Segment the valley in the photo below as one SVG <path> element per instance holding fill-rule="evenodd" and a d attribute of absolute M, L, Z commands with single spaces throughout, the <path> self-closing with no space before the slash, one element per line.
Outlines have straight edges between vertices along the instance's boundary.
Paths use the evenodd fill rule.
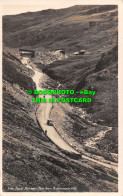
<path fill-rule="evenodd" d="M 16 16 L 4 16 L 3 19 L 3 117 L 3 191 L 33 191 L 32 188 L 37 191 L 48 191 L 53 192 L 55 187 L 55 191 L 90 192 L 117 192 L 118 174 L 117 175 L 118 162 L 118 97 L 117 92 L 118 86 L 118 70 L 117 17 L 117 6 L 76 6 L 59 10 L 50 10 L 33 13 L 20 14 Z M 71 97 L 80 99 L 82 96 L 80 92 L 86 90 L 89 92 L 96 92 L 94 98 L 93 95 L 88 95 L 93 99 L 92 103 L 36 103 L 31 100 L 34 97 L 42 98 L 42 95 L 28 95 L 27 90 L 40 90 L 44 89 L 64 90 L 71 89 L 79 93 Z M 35 58 L 25 59 L 20 56 L 19 51 L 20 48 L 33 50 L 35 53 Z M 72 53 L 83 49 L 87 52 L 83 55 L 75 55 Z M 72 95 L 54 95 L 55 98 L 70 98 Z M 56 51 L 60 48 L 65 51 L 65 56 Z M 50 118 L 51 126 L 46 123 Z M 53 96 L 47 95 L 47 99 Z"/>

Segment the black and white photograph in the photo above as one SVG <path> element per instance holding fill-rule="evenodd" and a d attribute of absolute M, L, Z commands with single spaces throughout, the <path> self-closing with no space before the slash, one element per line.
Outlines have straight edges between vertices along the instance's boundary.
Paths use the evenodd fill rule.
<path fill-rule="evenodd" d="M 2 192 L 42 192 L 81 193 L 99 192 L 118 193 L 118 162 L 119 136 L 118 132 L 119 126 L 118 121 L 119 117 L 118 115 L 119 105 L 118 100 L 119 96 L 118 91 L 118 58 L 119 44 L 118 23 L 119 6 L 115 3 L 95 3 L 86 4 L 81 0 L 52 0 L 36 0 L 24 1 L 4 0 L 2 6 L 2 93 Z"/>

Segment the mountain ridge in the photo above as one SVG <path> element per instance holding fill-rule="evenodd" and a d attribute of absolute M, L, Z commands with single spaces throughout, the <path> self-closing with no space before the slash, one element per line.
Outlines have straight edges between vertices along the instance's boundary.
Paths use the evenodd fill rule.
<path fill-rule="evenodd" d="M 110 34 L 110 39 L 106 41 L 114 43 L 113 42 L 113 38 L 114 40 L 116 35 L 113 33 L 116 32 L 115 27 L 117 23 L 117 17 L 114 22 L 115 15 L 117 15 L 117 5 L 113 8 L 110 6 L 104 6 L 105 14 L 101 13 L 99 10 L 100 6 L 83 6 L 79 7 L 79 10 L 76 6 L 71 8 L 61 9 L 57 12 L 62 12 L 64 15 L 56 14 L 54 17 L 54 14 L 43 16 L 41 18 L 40 13 L 43 11 L 34 13 L 17 15 L 15 20 L 15 16 L 7 16 L 3 17 L 3 32 L 4 30 L 3 39 L 4 43 L 8 46 L 16 48 L 29 46 L 33 48 L 38 47 L 43 47 L 51 49 L 61 48 L 65 48 L 67 52 L 72 51 L 76 49 L 82 48 L 88 49 L 89 46 L 87 42 L 91 43 L 92 41 L 91 48 L 94 43 L 94 41 L 98 41 L 100 38 L 106 40 L 106 36 L 104 39 L 104 31 L 107 35 Z M 92 9 L 97 9 L 98 14 L 91 15 L 93 14 L 88 15 L 86 10 L 87 8 Z M 99 42 L 99 48 L 102 47 L 102 41 Z M 83 12 L 84 10 L 85 14 L 79 15 L 79 12 Z M 75 8 L 77 8 L 73 12 L 70 10 Z M 108 29 L 105 29 L 107 24 Z M 97 36 L 95 35 L 100 32 Z M 110 11 L 105 11 L 108 9 Z M 73 44 L 72 42 L 73 39 Z"/>

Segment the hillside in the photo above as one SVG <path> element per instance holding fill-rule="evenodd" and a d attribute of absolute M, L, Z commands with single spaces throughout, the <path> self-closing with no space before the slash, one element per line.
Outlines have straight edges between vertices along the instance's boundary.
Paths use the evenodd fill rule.
<path fill-rule="evenodd" d="M 4 30 L 3 39 L 4 43 L 8 46 L 13 48 L 22 47 L 42 47 L 50 49 L 64 48 L 68 52 L 81 49 L 86 49 L 90 51 L 100 49 L 104 50 L 104 48 L 111 47 L 116 43 L 117 31 L 117 6 L 103 6 L 105 5 L 97 6 L 78 6 L 74 6 L 70 8 L 63 9 L 57 10 L 46 10 L 38 12 L 32 13 L 27 13 L 21 14 L 14 16 L 3 16 L 3 32 Z"/>
<path fill-rule="evenodd" d="M 118 45 L 118 8 L 114 5 L 100 5 L 86 6 L 79 5 L 68 8 L 56 10 L 46 10 L 32 13 L 28 12 L 17 15 L 3 16 L 3 191 L 44 191 L 48 192 L 52 191 L 73 192 L 117 192 L 117 174 L 114 170 L 83 158 L 79 160 L 75 160 L 63 152 L 48 139 L 37 122 L 36 111 L 39 105 L 38 103 L 32 103 L 32 95 L 28 95 L 26 91 L 36 89 L 36 85 L 32 79 L 34 72 L 21 63 L 21 59 L 18 50 L 20 48 L 30 49 L 34 50 L 36 55 L 34 59 L 31 59 L 33 66 L 44 73 L 43 79 L 40 82 L 44 89 L 73 89 L 79 92 L 84 89 L 95 90 L 96 93 L 91 104 L 78 103 L 78 104 L 59 103 L 54 103 L 51 113 L 51 118 L 54 126 L 62 137 L 75 149 L 82 154 L 104 163 L 115 164 L 118 162 Z M 66 57 L 54 55 L 56 49 L 64 49 L 66 53 Z M 84 55 L 73 55 L 73 52 L 78 51 L 83 49 L 86 51 Z M 77 97 L 81 97 L 78 93 Z"/>

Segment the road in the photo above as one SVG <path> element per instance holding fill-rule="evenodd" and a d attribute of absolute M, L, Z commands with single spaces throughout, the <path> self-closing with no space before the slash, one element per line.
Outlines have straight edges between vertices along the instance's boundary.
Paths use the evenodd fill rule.
<path fill-rule="evenodd" d="M 66 142 L 64 140 L 59 134 L 55 128 L 53 127 L 55 126 L 49 126 L 48 127 L 47 122 L 50 118 L 50 113 L 53 105 L 51 104 L 53 103 L 49 103 L 48 99 L 53 97 L 50 95 L 45 95 L 46 100 L 47 98 L 47 103 L 40 103 L 40 104 L 36 112 L 36 116 L 39 123 L 42 129 L 49 139 L 56 145 L 61 149 L 66 152 L 73 154 L 73 153 L 79 156 L 80 156 L 80 153 L 75 150 Z M 40 85 L 40 81 L 43 75 L 43 73 L 38 71 L 33 68 L 33 69 L 28 63 L 26 67 L 27 67 L 31 69 L 35 72 L 34 76 L 32 78 L 36 85 L 37 90 L 43 90 L 41 86 Z M 44 95 L 39 95 L 40 98 L 43 98 Z"/>
<path fill-rule="evenodd" d="M 75 153 L 76 155 L 80 155 L 80 153 L 75 150 L 66 142 L 64 140 L 59 134 L 55 128 L 53 127 L 55 126 L 49 126 L 47 125 L 47 121 L 50 117 L 50 112 L 52 108 L 52 103 L 40 103 L 39 107 L 36 113 L 37 118 L 40 125 L 43 130 L 46 134 L 49 139 L 61 149 L 64 151 L 66 151 L 70 153 Z M 46 96 L 47 100 L 49 97 L 50 96 Z"/>
<path fill-rule="evenodd" d="M 62 150 L 71 154 L 77 155 L 77 156 L 88 160 L 89 161 L 94 162 L 105 167 L 110 168 L 111 168 L 117 172 L 118 169 L 117 164 L 110 162 L 110 164 L 99 161 L 95 159 L 89 157 L 85 155 L 82 155 L 71 147 L 66 141 L 62 138 L 54 127 L 55 126 L 49 126 L 47 123 L 47 122 L 50 118 L 50 113 L 52 109 L 52 103 L 46 102 L 48 103 L 40 103 L 38 108 L 36 112 L 37 119 L 42 129 L 49 139 Z M 43 90 L 41 86 L 40 87 L 40 82 L 43 75 L 43 73 L 38 71 L 33 68 L 28 64 L 27 67 L 31 69 L 35 72 L 34 76 L 32 78 L 36 85 L 37 90 Z M 45 95 L 45 97 L 48 101 L 50 97 L 51 98 L 53 97 L 50 95 Z M 40 98 L 44 97 L 42 96 L 44 95 L 39 95 Z"/>

